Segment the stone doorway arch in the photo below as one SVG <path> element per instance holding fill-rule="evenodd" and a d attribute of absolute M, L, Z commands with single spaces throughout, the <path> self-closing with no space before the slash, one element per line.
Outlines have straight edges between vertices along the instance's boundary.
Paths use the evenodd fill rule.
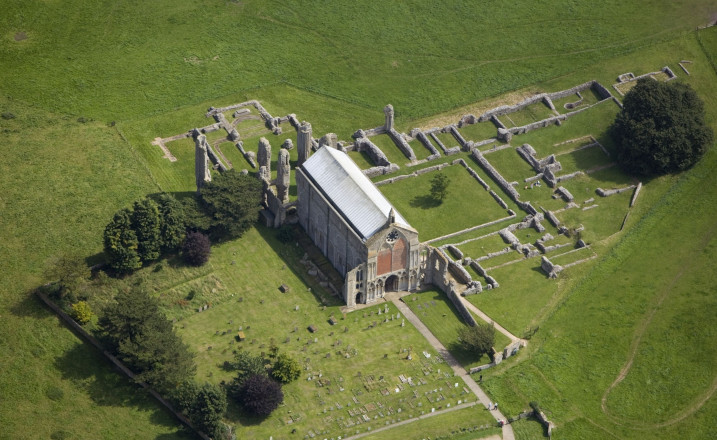
<path fill-rule="evenodd" d="M 391 276 L 387 278 L 384 287 L 384 291 L 387 292 L 393 292 L 398 291 L 399 283 L 399 279 L 397 275 L 391 275 Z"/>
<path fill-rule="evenodd" d="M 363 297 L 362 292 L 358 292 L 355 297 L 355 304 L 361 304 L 365 303 L 365 301 Z"/>

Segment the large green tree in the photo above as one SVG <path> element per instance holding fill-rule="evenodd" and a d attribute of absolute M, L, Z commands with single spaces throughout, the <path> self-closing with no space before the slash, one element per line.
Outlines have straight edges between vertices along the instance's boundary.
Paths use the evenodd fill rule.
<path fill-rule="evenodd" d="M 438 173 L 431 179 L 431 183 L 430 194 L 433 199 L 438 202 L 442 202 L 448 194 L 448 188 L 450 181 L 446 175 L 442 173 Z"/>
<path fill-rule="evenodd" d="M 181 203 L 172 196 L 166 193 L 162 193 L 155 199 L 158 207 L 160 220 L 160 239 L 161 249 L 166 252 L 176 251 L 183 242 L 185 235 L 186 227 L 184 209 Z"/>
<path fill-rule="evenodd" d="M 200 386 L 190 380 L 176 389 L 173 396 L 174 400 L 196 428 L 214 438 L 218 438 L 218 431 L 220 430 L 222 418 L 226 412 L 227 404 L 226 393 L 222 387 L 218 385 L 206 383 Z"/>
<path fill-rule="evenodd" d="M 467 326 L 461 327 L 458 332 L 459 341 L 463 345 L 465 349 L 474 353 L 479 357 L 486 353 L 491 354 L 495 338 L 495 329 L 492 325 L 484 324 L 486 325 Z"/>
<path fill-rule="evenodd" d="M 187 345 L 175 334 L 172 324 L 162 313 L 157 299 L 149 296 L 143 289 L 137 287 L 117 293 L 116 302 L 107 307 L 99 321 L 100 335 L 109 349 L 137 375 L 136 381 L 150 383 L 160 390 L 172 389 L 193 376 L 196 368 L 194 358 Z"/>
<path fill-rule="evenodd" d="M 137 236 L 138 242 L 138 255 L 143 262 L 148 262 L 158 259 L 160 255 L 161 240 L 160 229 L 160 218 L 158 206 L 154 201 L 148 198 L 144 198 L 135 202 L 132 214 L 132 227 Z"/>
<path fill-rule="evenodd" d="M 232 169 L 217 176 L 200 190 L 200 196 L 206 212 L 210 219 L 211 225 L 211 233 L 214 238 L 233 238 L 240 237 L 258 218 L 262 193 L 262 183 L 252 175 L 242 174 Z"/>
<path fill-rule="evenodd" d="M 713 141 L 713 131 L 705 122 L 703 103 L 689 85 L 677 81 L 661 82 L 650 79 L 640 79 L 637 83 L 625 96 L 622 109 L 617 116 L 610 132 L 617 145 L 617 160 L 628 172 L 639 175 L 650 176 L 682 171 L 691 167 L 702 157 Z"/>
<path fill-rule="evenodd" d="M 104 250 L 108 257 L 110 266 L 115 270 L 122 273 L 130 272 L 139 268 L 142 264 L 138 253 L 138 241 L 137 236 L 132 228 L 131 211 L 128 209 L 123 209 L 116 212 L 109 224 L 106 227 L 104 233 Z"/>

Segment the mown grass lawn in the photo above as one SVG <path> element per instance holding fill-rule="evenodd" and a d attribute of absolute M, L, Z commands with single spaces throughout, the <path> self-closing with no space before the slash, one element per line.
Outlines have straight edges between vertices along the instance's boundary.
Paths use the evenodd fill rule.
<path fill-rule="evenodd" d="M 501 208 L 489 193 L 460 165 L 453 165 L 438 171 L 431 172 L 378 187 L 412 226 L 418 230 L 423 241 L 482 224 L 508 216 L 507 211 Z M 440 204 L 430 196 L 431 180 L 436 173 L 442 173 L 449 178 L 448 195 Z"/>

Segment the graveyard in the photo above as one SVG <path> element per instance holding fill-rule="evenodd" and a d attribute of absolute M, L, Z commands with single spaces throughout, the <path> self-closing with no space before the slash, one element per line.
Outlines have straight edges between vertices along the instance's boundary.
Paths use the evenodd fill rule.
<path fill-rule="evenodd" d="M 0 423 L 7 438 L 196 438 L 145 390 L 124 377 L 35 297 L 34 290 L 48 281 L 47 269 L 59 255 L 72 255 L 92 266 L 103 263 L 102 230 L 113 212 L 147 195 L 166 191 L 183 198 L 196 190 L 194 128 L 201 128 L 223 166 L 255 174 L 261 137 L 273 146 L 270 180 L 278 179 L 278 152 L 284 144 L 292 170 L 287 203 L 298 203 L 295 179 L 299 138 L 287 116 L 311 123 L 314 141 L 344 149 L 385 196 L 419 233 L 420 241 L 437 249 L 463 278 L 461 304 L 476 321 L 484 322 L 475 309 L 527 344 L 502 362 L 471 375 L 508 419 L 515 439 L 547 438 L 546 428 L 533 417 L 517 419 L 536 402 L 553 424 L 553 438 L 709 438 L 715 417 L 714 282 L 715 148 L 688 172 L 651 179 L 634 178 L 615 165 L 616 148 L 607 132 L 626 94 L 640 77 L 689 83 L 704 101 L 709 125 L 717 122 L 717 27 L 712 26 L 714 7 L 708 3 L 623 2 L 599 7 L 581 0 L 570 5 L 436 5 L 419 1 L 382 8 L 362 1 L 325 8 L 324 3 L 278 4 L 250 1 L 160 3 L 152 10 L 135 3 L 62 5 L 9 2 L 2 17 L 0 127 L 5 139 L 0 252 L 0 333 L 1 390 Z M 224 366 L 236 350 L 267 353 L 274 346 L 300 361 L 302 377 L 284 388 L 286 402 L 266 420 L 253 419 L 232 403 L 225 420 L 236 427 L 237 438 L 481 439 L 504 435 L 493 417 L 391 300 L 348 311 L 324 279 L 311 274 L 319 260 L 308 261 L 301 244 L 279 242 L 275 229 L 259 224 L 238 240 L 213 245 L 210 262 L 202 268 L 186 267 L 172 256 L 125 278 L 107 278 L 89 300 L 96 311 L 110 303 L 112 290 L 141 283 L 162 300 L 164 312 L 198 357 L 197 382 L 219 383 L 232 378 Z M 440 288 L 428 284 L 402 301 L 466 369 L 491 365 L 488 357 L 476 358 L 457 346 L 457 329 L 466 325 L 463 313 Z M 442 172 L 450 178 L 448 197 L 438 204 L 428 198 L 431 178 Z M 254 100 L 279 123 L 270 126 L 254 105 L 221 112 L 226 123 L 206 111 Z M 370 131 L 384 126 L 386 105 L 395 110 L 394 133 Z M 496 350 L 509 346 L 512 338 L 496 331 Z M 225 123 L 235 126 L 243 149 L 230 139 Z M 395 167 L 378 164 L 370 142 Z"/>

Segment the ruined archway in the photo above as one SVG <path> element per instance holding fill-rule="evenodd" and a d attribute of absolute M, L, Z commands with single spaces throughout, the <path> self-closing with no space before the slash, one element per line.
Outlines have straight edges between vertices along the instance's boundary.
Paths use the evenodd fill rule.
<path fill-rule="evenodd" d="M 398 291 L 399 285 L 399 279 L 397 275 L 392 275 L 386 279 L 384 290 L 387 292 L 393 292 Z"/>

